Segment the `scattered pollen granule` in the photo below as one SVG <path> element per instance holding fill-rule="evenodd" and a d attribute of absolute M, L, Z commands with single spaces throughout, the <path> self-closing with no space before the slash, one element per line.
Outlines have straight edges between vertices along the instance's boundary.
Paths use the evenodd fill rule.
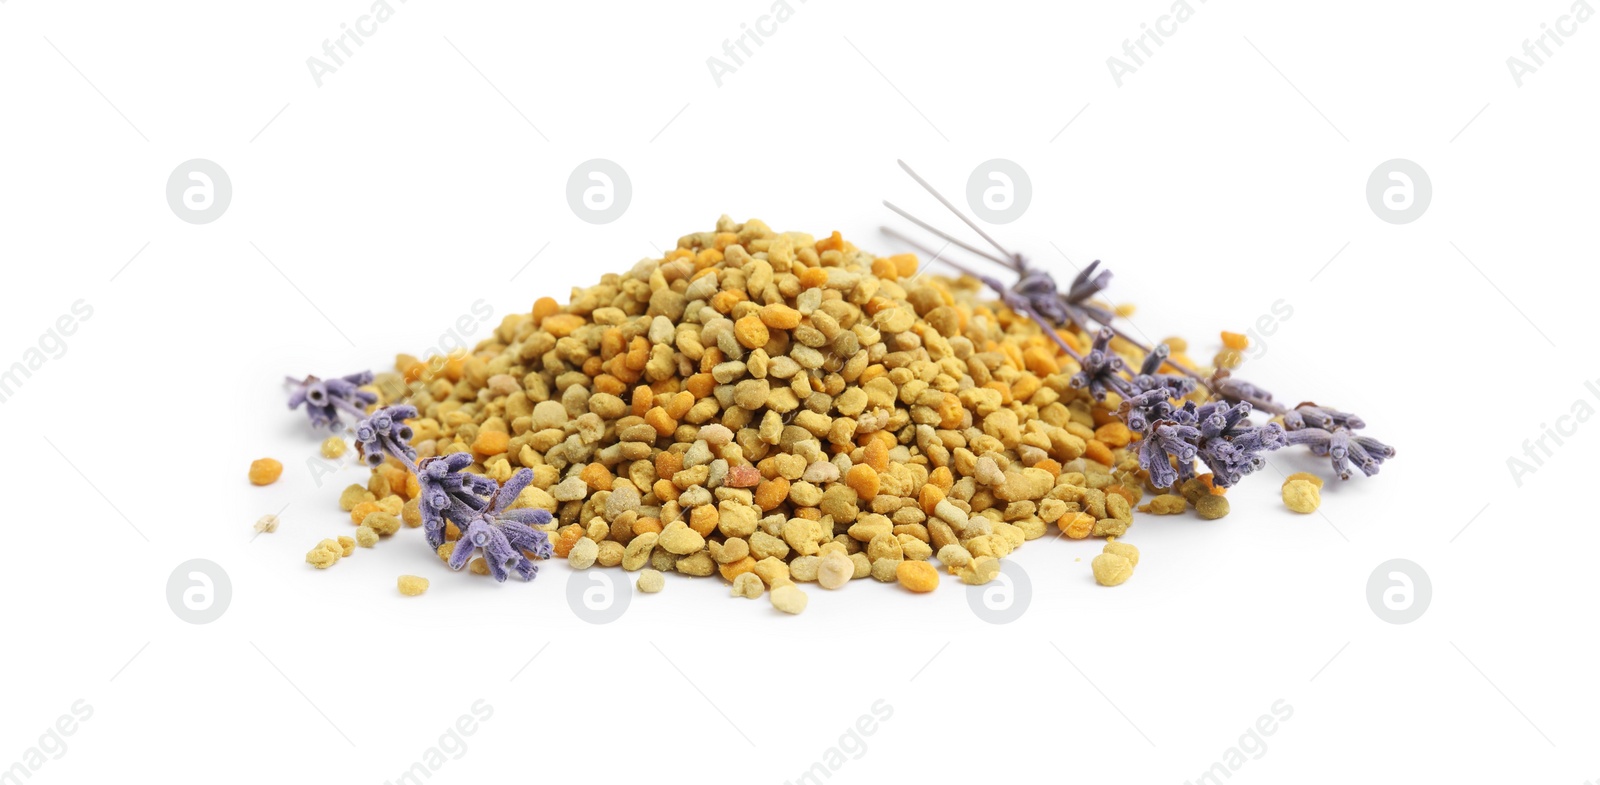
<path fill-rule="evenodd" d="M 1103 586 L 1116 586 L 1126 582 L 1133 572 L 1133 564 L 1129 559 L 1119 554 L 1108 552 L 1104 552 L 1094 557 L 1091 564 L 1095 580 Z"/>
<path fill-rule="evenodd" d="M 279 519 L 277 515 L 269 514 L 261 517 L 254 525 L 254 531 L 262 533 L 271 533 L 276 532 L 279 526 Z"/>
<path fill-rule="evenodd" d="M 326 569 L 338 561 L 343 555 L 343 547 L 334 539 L 324 539 L 307 553 L 306 561 L 318 569 Z"/>
<path fill-rule="evenodd" d="M 1137 567 L 1139 560 L 1139 551 L 1135 546 L 1128 544 L 1113 540 L 1107 542 L 1103 549 L 1104 553 L 1116 554 L 1125 558 L 1129 561 L 1131 567 Z"/>
<path fill-rule="evenodd" d="M 992 556 L 981 556 L 972 560 L 971 564 L 955 572 L 964 585 L 982 585 L 989 582 L 999 575 L 1001 568 L 1000 559 Z"/>
<path fill-rule="evenodd" d="M 665 584 L 664 577 L 662 573 L 653 569 L 644 569 L 640 574 L 637 580 L 636 585 L 639 591 L 643 593 L 658 593 L 663 589 Z"/>
<path fill-rule="evenodd" d="M 753 572 L 747 572 L 741 574 L 734 579 L 731 592 L 732 596 L 753 599 L 759 598 L 764 592 L 765 588 L 760 578 Z"/>
<path fill-rule="evenodd" d="M 362 485 L 353 484 L 346 487 L 341 493 L 339 503 L 341 510 L 348 512 L 352 511 L 359 503 L 376 501 L 376 497 L 372 494 Z"/>
<path fill-rule="evenodd" d="M 338 436 L 330 436 L 321 443 L 320 448 L 320 452 L 323 457 L 331 460 L 340 458 L 348 451 L 348 446 L 345 440 Z"/>
<path fill-rule="evenodd" d="M 409 596 L 419 596 L 428 590 L 430 584 L 428 579 L 422 577 L 411 575 L 400 575 L 397 581 L 398 590 L 402 595 Z"/>
<path fill-rule="evenodd" d="M 359 546 L 369 548 L 374 547 L 379 540 L 379 534 L 369 526 L 363 525 L 357 528 L 355 539 Z"/>
<path fill-rule="evenodd" d="M 808 602 L 808 596 L 792 583 L 784 583 L 773 588 L 769 596 L 772 606 L 778 610 L 790 614 L 798 614 L 804 611 Z"/>
<path fill-rule="evenodd" d="M 832 552 L 820 560 L 816 573 L 817 582 L 825 589 L 837 589 L 843 586 L 851 580 L 855 571 L 854 564 L 850 558 L 841 552 Z"/>
<path fill-rule="evenodd" d="M 377 534 L 385 536 L 392 535 L 399 531 L 401 524 L 400 519 L 391 513 L 379 511 L 370 513 L 364 517 L 359 525 L 371 529 Z"/>
<path fill-rule="evenodd" d="M 599 545 L 595 540 L 584 537 L 577 540 L 568 555 L 568 563 L 574 569 L 586 569 L 594 565 L 599 555 Z"/>
<path fill-rule="evenodd" d="M 1153 497 L 1144 505 L 1139 507 L 1139 511 L 1152 514 L 1163 515 L 1181 514 L 1187 510 L 1188 504 L 1184 497 L 1174 494 L 1160 494 Z"/>
<path fill-rule="evenodd" d="M 1282 497 L 1284 502 L 1292 511 L 1303 514 L 1308 514 L 1316 511 L 1320 505 L 1320 491 L 1317 485 L 1305 480 L 1296 480 L 1285 483 L 1282 487 Z"/>
<path fill-rule="evenodd" d="M 281 462 L 272 458 L 261 458 L 252 462 L 249 471 L 249 481 L 255 485 L 260 486 L 269 485 L 277 481 L 283 472 L 283 466 Z"/>
<path fill-rule="evenodd" d="M 1195 504 L 1197 512 L 1201 518 L 1208 520 L 1218 519 L 1227 515 L 1231 509 L 1226 497 L 1214 495 L 1208 493 Z"/>
<path fill-rule="evenodd" d="M 1315 486 L 1319 490 L 1324 487 L 1324 481 L 1320 476 L 1305 472 L 1297 472 L 1287 476 L 1282 484 L 1286 485 L 1295 481 L 1305 481 L 1310 483 Z"/>
<path fill-rule="evenodd" d="M 929 563 L 922 561 L 901 561 L 896 570 L 896 576 L 899 583 L 904 587 L 912 592 L 921 593 L 931 592 L 938 586 L 939 578 L 937 570 Z"/>

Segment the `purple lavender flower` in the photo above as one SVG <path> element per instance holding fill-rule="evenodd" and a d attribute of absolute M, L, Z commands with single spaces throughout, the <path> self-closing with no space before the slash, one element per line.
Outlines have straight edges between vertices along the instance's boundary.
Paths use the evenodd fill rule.
<path fill-rule="evenodd" d="M 1351 462 L 1366 476 L 1376 475 L 1383 461 L 1393 457 L 1397 453 L 1393 448 L 1371 437 L 1357 435 L 1348 428 L 1340 427 L 1330 430 L 1308 426 L 1285 432 L 1286 444 L 1305 444 L 1314 455 L 1330 457 L 1333 467 L 1342 479 L 1348 479 L 1351 475 L 1350 466 Z"/>
<path fill-rule="evenodd" d="M 1211 402 L 1196 408 L 1195 413 L 1199 420 L 1199 457 L 1213 473 L 1213 483 L 1221 487 L 1229 487 L 1247 475 L 1265 466 L 1264 452 L 1275 450 L 1285 445 L 1284 430 L 1274 422 L 1264 426 L 1251 425 L 1247 418 L 1253 407 L 1248 403 Z"/>
<path fill-rule="evenodd" d="M 1298 430 L 1302 428 L 1309 427 L 1330 431 L 1340 427 L 1347 427 L 1353 429 L 1362 429 L 1366 425 L 1357 415 L 1317 405 L 1313 403 L 1304 403 L 1282 414 L 1286 430 Z"/>
<path fill-rule="evenodd" d="M 1124 406 L 1129 423 L 1147 416 L 1152 409 L 1164 416 L 1151 421 L 1139 454 L 1141 467 L 1149 472 L 1152 486 L 1168 489 L 1175 482 L 1194 477 L 1193 460 L 1197 458 L 1210 470 L 1216 486 L 1227 487 L 1266 465 L 1263 453 L 1285 446 L 1285 431 L 1274 422 L 1260 427 L 1249 423 L 1251 407 L 1248 403 L 1232 405 L 1225 402 L 1210 402 L 1198 406 L 1191 401 L 1176 409 L 1163 401 L 1141 408 Z M 1138 403 L 1160 391 L 1148 391 L 1129 401 Z"/>
<path fill-rule="evenodd" d="M 1118 410 L 1119 415 L 1131 430 L 1143 434 L 1148 431 L 1152 423 L 1162 420 L 1171 419 L 1175 408 L 1171 403 L 1172 393 L 1166 388 L 1146 389 L 1132 397 L 1123 399 Z"/>
<path fill-rule="evenodd" d="M 481 551 L 492 577 L 503 582 L 513 570 L 524 580 L 529 582 L 537 576 L 538 566 L 533 559 L 548 559 L 554 552 L 546 533 L 535 526 L 549 523 L 553 519 L 550 513 L 541 509 L 509 509 L 533 478 L 532 470 L 523 467 L 495 491 L 484 508 L 468 520 L 449 560 L 449 567 L 458 570 L 466 565 L 473 553 Z"/>
<path fill-rule="evenodd" d="M 1166 343 L 1155 345 L 1147 354 L 1138 372 L 1133 379 L 1133 387 L 1146 391 L 1164 388 L 1172 398 L 1181 398 L 1192 392 L 1198 384 L 1195 380 L 1187 376 L 1160 373 L 1160 369 L 1170 356 L 1170 349 Z"/>
<path fill-rule="evenodd" d="M 1247 381 L 1233 376 L 1225 369 L 1218 369 L 1207 384 L 1217 395 L 1230 402 L 1250 402 L 1255 408 L 1272 413 L 1281 413 L 1282 407 L 1274 402 L 1271 393 Z"/>
<path fill-rule="evenodd" d="M 1021 298 L 1029 310 L 1054 325 L 1062 327 L 1072 324 L 1085 328 L 1092 323 L 1105 323 L 1114 315 L 1108 310 L 1089 301 L 1109 284 L 1112 275 L 1109 270 L 1100 270 L 1099 275 L 1094 274 L 1100 263 L 1098 259 L 1076 275 L 1067 293 L 1060 292 L 1053 277 L 1043 270 L 1029 266 L 1020 256 L 1015 258 L 1012 268 L 1018 273 L 1018 282 L 1009 288 L 997 280 L 980 277 L 983 282 L 998 293 L 1006 304 L 1014 310 L 1023 312 L 1013 304 L 1011 298 Z"/>
<path fill-rule="evenodd" d="M 381 408 L 356 425 L 356 440 L 364 462 L 374 467 L 383 463 L 386 455 L 394 457 L 415 471 L 416 451 L 409 443 L 413 435 L 412 429 L 403 422 L 418 416 L 418 411 L 414 406 L 404 404 Z"/>
<path fill-rule="evenodd" d="M 1108 392 L 1116 392 L 1124 397 L 1132 397 L 1140 392 L 1118 374 L 1127 368 L 1125 362 L 1109 348 L 1109 343 L 1114 334 L 1110 328 L 1101 328 L 1097 333 L 1090 352 L 1082 358 L 1080 371 L 1070 379 L 1071 388 L 1087 388 L 1096 399 L 1104 400 Z"/>
<path fill-rule="evenodd" d="M 471 521 L 487 506 L 485 498 L 496 492 L 497 486 L 490 477 L 462 473 L 474 461 L 470 453 L 454 453 L 424 459 L 417 468 L 419 487 L 419 508 L 429 546 L 436 549 L 445 542 L 446 517 L 461 521 Z"/>
<path fill-rule="evenodd" d="M 290 386 L 288 405 L 291 410 L 304 405 L 312 426 L 321 429 L 340 430 L 344 425 L 341 414 L 358 421 L 367 417 L 366 406 L 377 403 L 378 395 L 358 388 L 372 382 L 374 377 L 371 371 L 364 371 L 337 378 L 324 380 L 310 374 L 303 380 L 285 379 Z"/>
<path fill-rule="evenodd" d="M 1141 468 L 1149 473 L 1151 484 L 1157 488 L 1169 488 L 1180 479 L 1187 479 L 1193 476 L 1192 463 L 1198 453 L 1197 443 L 1200 438 L 1200 430 L 1193 425 L 1175 420 L 1163 420 L 1152 423 L 1140 447 L 1139 460 Z"/>

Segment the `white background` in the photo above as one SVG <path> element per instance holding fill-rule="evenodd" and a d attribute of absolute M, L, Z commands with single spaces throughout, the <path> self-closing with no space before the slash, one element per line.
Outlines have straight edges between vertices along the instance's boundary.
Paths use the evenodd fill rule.
<path fill-rule="evenodd" d="M 1596 409 L 1593 334 L 1596 76 L 1600 25 L 1591 19 L 1518 87 L 1505 62 L 1568 10 L 1568 3 L 1310 5 L 1210 0 L 1118 87 L 1105 64 L 1170 4 L 871 5 L 810 0 L 718 87 L 705 61 L 769 9 L 765 0 L 682 4 L 402 4 L 319 88 L 306 65 L 368 2 L 0 4 L 0 253 L 5 272 L 1 366 L 17 361 L 80 299 L 94 315 L 4 404 L 7 531 L 0 768 L 20 761 L 76 699 L 94 709 L 28 782 L 392 781 L 482 698 L 494 712 L 428 782 L 531 777 L 778 783 L 801 776 L 880 698 L 894 711 L 828 782 L 1030 774 L 1030 779 L 1185 783 L 1207 771 L 1280 698 L 1294 711 L 1228 782 L 1583 782 L 1600 776 L 1595 699 L 1593 453 L 1598 425 L 1583 425 L 1518 485 L 1505 463 L 1581 400 Z M 1144 552 L 1136 577 L 1118 589 L 1096 587 L 1087 568 L 1098 542 L 1032 541 L 1013 557 L 1032 581 L 1027 612 L 1007 626 L 979 621 L 959 583 L 922 597 L 869 581 L 812 596 L 800 618 L 728 596 L 720 581 L 674 577 L 611 625 L 587 625 L 567 606 L 568 567 L 553 563 L 533 585 L 448 573 L 411 530 L 320 573 L 302 561 L 317 539 L 351 532 L 334 499 L 355 468 L 318 486 L 304 466 L 319 438 L 282 405 L 282 376 L 385 368 L 396 351 L 423 352 L 481 297 L 498 318 L 627 266 L 727 213 L 890 251 L 883 197 L 956 228 L 893 164 L 902 157 L 958 200 L 975 165 L 1000 156 L 1029 171 L 1035 198 L 1023 218 L 994 232 L 1062 276 L 1098 257 L 1118 273 L 1109 296 L 1139 306 L 1133 325 L 1152 337 L 1186 334 L 1201 359 L 1283 299 L 1294 311 L 1244 370 L 1290 403 L 1308 398 L 1356 411 L 1401 454 L 1376 478 L 1329 485 L 1320 515 L 1294 516 L 1278 500 L 1278 473 L 1325 466 L 1305 455 L 1275 454 L 1274 469 L 1234 490 L 1228 519 L 1141 518 L 1127 538 Z M 625 216 L 603 227 L 580 222 L 564 199 L 573 167 L 597 156 L 623 165 L 635 192 Z M 233 202 L 214 224 L 180 222 L 164 198 L 168 174 L 191 158 L 214 160 L 231 175 Z M 1364 196 L 1369 174 L 1393 157 L 1414 160 L 1432 176 L 1433 202 L 1413 224 L 1380 222 Z M 1431 575 L 1433 603 L 1416 623 L 1392 626 L 1367 606 L 1367 577 L 1390 558 L 1412 559 Z M 208 625 L 181 622 L 166 604 L 167 577 L 189 558 L 212 559 L 232 578 L 232 605 Z M 249 487 L 244 470 L 263 454 L 288 465 L 278 485 Z M 433 579 L 422 599 L 396 595 L 401 572 Z M 281 530 L 252 539 L 251 522 L 283 508 Z"/>

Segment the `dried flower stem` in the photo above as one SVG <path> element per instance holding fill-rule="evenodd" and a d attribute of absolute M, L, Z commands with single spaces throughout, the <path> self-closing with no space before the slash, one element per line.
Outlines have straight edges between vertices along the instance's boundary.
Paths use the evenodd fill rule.
<path fill-rule="evenodd" d="M 1220 369 L 1210 377 L 1171 359 L 1165 344 L 1147 347 L 1114 325 L 1115 313 L 1089 300 L 1109 283 L 1110 271 L 1096 271 L 1098 260 L 1080 272 L 1064 295 L 1047 272 L 1030 267 L 1022 256 L 1006 249 L 901 160 L 897 163 L 923 188 L 998 251 L 999 257 L 942 231 L 887 201 L 884 205 L 917 226 L 973 254 L 1010 269 L 1019 276 L 1012 286 L 936 254 L 930 255 L 993 289 L 1007 307 L 1037 323 L 1081 368 L 1071 382 L 1100 399 L 1114 391 L 1124 400 L 1117 414 L 1145 439 L 1139 459 L 1159 488 L 1190 475 L 1196 457 L 1211 467 L 1218 485 L 1228 485 L 1265 464 L 1261 454 L 1288 444 L 1304 444 L 1317 454 L 1329 456 L 1341 477 L 1349 478 L 1351 461 L 1366 475 L 1376 474 L 1382 461 L 1395 455 L 1394 449 L 1374 439 L 1352 434 L 1365 424 L 1354 415 L 1304 402 L 1292 408 L 1275 402 L 1271 394 Z M 1092 350 L 1086 356 L 1074 350 L 1055 331 L 1060 328 L 1088 329 L 1091 323 L 1100 325 Z M 1139 373 L 1134 373 L 1109 346 L 1112 337 L 1124 341 L 1145 354 Z M 1186 396 L 1196 385 L 1203 386 L 1215 402 L 1198 405 L 1191 401 L 1176 409 L 1170 401 Z M 1247 415 L 1258 409 L 1283 420 L 1263 426 L 1251 426 Z M 926 246 L 886 226 L 882 231 L 926 253 Z M 1164 366 L 1177 370 L 1185 379 L 1159 373 Z"/>

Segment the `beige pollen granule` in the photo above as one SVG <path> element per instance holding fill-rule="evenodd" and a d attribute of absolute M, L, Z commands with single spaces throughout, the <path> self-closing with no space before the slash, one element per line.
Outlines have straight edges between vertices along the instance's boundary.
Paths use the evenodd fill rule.
<path fill-rule="evenodd" d="M 401 575 L 397 580 L 397 586 L 400 593 L 406 596 L 418 596 L 426 592 L 430 584 L 428 579 L 422 577 L 411 575 Z"/>
<path fill-rule="evenodd" d="M 594 540 L 584 537 L 576 542 L 569 553 L 568 562 L 573 569 L 587 569 L 596 563 L 600 549 L 598 543 Z"/>
<path fill-rule="evenodd" d="M 1104 552 L 1094 557 L 1091 564 L 1095 580 L 1103 586 L 1116 586 L 1126 582 L 1133 572 L 1133 563 L 1127 558 L 1116 553 Z"/>
<path fill-rule="evenodd" d="M 665 582 L 663 573 L 653 569 L 646 569 L 641 571 L 636 583 L 638 590 L 643 593 L 658 593 L 664 588 Z"/>
<path fill-rule="evenodd" d="M 359 503 L 376 501 L 376 497 L 369 492 L 363 485 L 351 484 L 342 491 L 339 500 L 340 509 L 350 513 Z"/>
<path fill-rule="evenodd" d="M 1127 559 L 1130 563 L 1130 567 L 1137 567 L 1139 560 L 1139 551 L 1135 546 L 1118 541 L 1108 541 L 1103 548 L 1103 552 L 1119 555 Z"/>
<path fill-rule="evenodd" d="M 765 589 L 763 582 L 754 572 L 746 572 L 737 576 L 732 583 L 731 596 L 754 599 L 758 598 L 764 593 Z"/>
<path fill-rule="evenodd" d="M 1292 511 L 1303 514 L 1308 514 L 1316 511 L 1320 505 L 1320 491 L 1317 485 L 1305 480 L 1294 480 L 1283 485 L 1281 493 L 1284 502 Z"/>
<path fill-rule="evenodd" d="M 842 587 L 853 578 L 855 570 L 854 562 L 847 556 L 839 552 L 832 552 L 820 560 L 816 574 L 817 581 L 823 588 L 832 590 Z"/>
<path fill-rule="evenodd" d="M 330 436 L 321 443 L 320 448 L 320 452 L 323 457 L 331 460 L 340 458 L 347 452 L 348 448 L 347 442 L 342 438 L 338 436 Z"/>
<path fill-rule="evenodd" d="M 360 525 L 371 529 L 379 535 L 387 536 L 398 532 L 401 526 L 401 521 L 395 515 L 385 512 L 372 512 L 363 518 Z"/>
<path fill-rule="evenodd" d="M 798 614 L 804 611 L 808 602 L 808 596 L 793 583 L 784 583 L 773 588 L 769 594 L 770 601 L 773 607 L 785 613 L 792 614 Z"/>
<path fill-rule="evenodd" d="M 344 550 L 340 543 L 332 539 L 324 539 L 307 553 L 306 561 L 318 569 L 326 569 L 338 561 L 344 554 Z"/>

